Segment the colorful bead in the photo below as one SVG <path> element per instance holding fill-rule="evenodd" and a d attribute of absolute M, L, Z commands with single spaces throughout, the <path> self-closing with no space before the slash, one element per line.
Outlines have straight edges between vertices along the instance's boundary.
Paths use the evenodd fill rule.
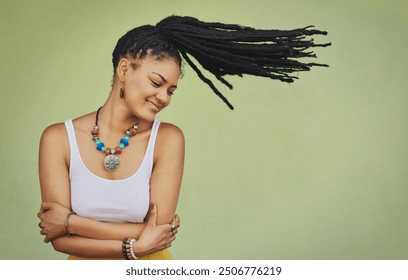
<path fill-rule="evenodd" d="M 129 144 L 128 139 L 125 138 L 127 137 L 120 139 L 120 143 L 124 144 L 126 146 L 130 145 Z"/>
<path fill-rule="evenodd" d="M 135 128 L 130 128 L 129 130 L 132 134 L 134 137 L 136 135 L 137 131 Z"/>
<path fill-rule="evenodd" d="M 96 145 L 97 150 L 101 150 L 102 148 L 103 146 L 104 148 L 104 143 L 103 142 L 99 142 L 98 140 L 97 147 Z"/>
<path fill-rule="evenodd" d="M 99 131 L 97 130 L 92 130 L 91 133 L 93 135 L 98 135 L 99 133 Z"/>
<path fill-rule="evenodd" d="M 105 154 L 108 155 L 110 154 L 111 150 L 111 148 L 106 148 Z"/>
<path fill-rule="evenodd" d="M 118 146 L 116 146 L 115 149 L 117 154 L 120 154 L 122 151 L 122 149 Z"/>
<path fill-rule="evenodd" d="M 122 149 L 126 148 L 124 147 L 126 146 L 122 143 L 118 146 Z"/>

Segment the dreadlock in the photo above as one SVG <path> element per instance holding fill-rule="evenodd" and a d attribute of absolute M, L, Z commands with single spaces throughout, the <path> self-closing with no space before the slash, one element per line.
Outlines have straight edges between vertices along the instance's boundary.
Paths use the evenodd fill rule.
<path fill-rule="evenodd" d="M 313 25 L 302 28 L 291 30 L 265 30 L 234 24 L 226 24 L 215 22 L 204 22 L 192 17 L 170 16 L 158 22 L 156 26 L 146 25 L 130 30 L 119 40 L 112 55 L 112 60 L 115 72 L 120 58 L 128 55 L 141 58 L 148 54 L 155 56 L 159 59 L 167 57 L 175 58 L 181 66 L 182 56 L 203 81 L 233 110 L 233 106 L 227 99 L 203 73 L 191 59 L 192 56 L 204 68 L 230 89 L 234 87 L 222 77 L 228 75 L 237 75 L 241 77 L 245 74 L 250 75 L 267 77 L 291 84 L 297 77 L 292 74 L 301 71 L 308 71 L 314 66 L 321 66 L 325 67 L 329 65 L 316 63 L 304 63 L 294 59 L 306 57 L 317 57 L 312 51 L 308 51 L 309 48 L 330 46 L 330 43 L 322 44 L 316 44 L 310 36 L 319 34 L 327 36 L 327 32 L 313 29 Z"/>

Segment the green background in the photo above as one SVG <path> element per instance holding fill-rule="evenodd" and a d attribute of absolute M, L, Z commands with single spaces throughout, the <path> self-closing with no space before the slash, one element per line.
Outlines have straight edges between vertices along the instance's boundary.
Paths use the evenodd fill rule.
<path fill-rule="evenodd" d="M 260 1 L 186 1 L 2 1 L 0 5 L 1 60 L 0 77 L 0 129 L 1 133 L 0 158 L 1 217 L 0 259 L 65 259 L 66 255 L 53 251 L 52 246 L 44 244 L 39 233 L 37 214 L 40 202 L 37 162 L 39 137 L 46 126 L 96 110 L 108 96 L 112 76 L 111 53 L 119 37 L 135 26 L 154 23 L 171 14 L 194 16 L 207 21 L 219 21 L 263 28 L 291 29 L 313 24 L 319 29 L 329 31 L 329 36 L 315 36 L 317 42 L 332 42 L 333 47 L 316 49 L 318 61 L 332 66 L 299 73 L 300 79 L 291 85 L 258 77 L 230 78 L 235 87 L 233 91 L 219 87 L 237 109 L 230 111 L 195 74 L 188 66 L 170 107 L 159 115 L 160 120 L 176 124 L 184 131 L 186 139 L 186 165 L 178 211 L 182 219 L 182 227 L 171 250 L 177 259 L 408 259 L 408 190 L 407 149 L 408 90 L 406 80 L 408 56 L 408 5 L 401 1 Z"/>

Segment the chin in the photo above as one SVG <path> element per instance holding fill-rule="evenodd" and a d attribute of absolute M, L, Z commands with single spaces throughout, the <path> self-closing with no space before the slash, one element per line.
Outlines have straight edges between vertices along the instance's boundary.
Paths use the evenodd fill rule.
<path fill-rule="evenodd" d="M 156 116 L 156 113 L 155 113 L 151 111 L 147 110 L 145 111 L 141 114 L 139 114 L 139 119 L 144 122 L 153 122 Z"/>
<path fill-rule="evenodd" d="M 136 106 L 134 106 L 131 110 L 132 114 L 136 117 L 141 121 L 144 122 L 153 122 L 155 118 L 156 114 L 156 113 L 151 110 L 150 110 L 147 108 Z"/>

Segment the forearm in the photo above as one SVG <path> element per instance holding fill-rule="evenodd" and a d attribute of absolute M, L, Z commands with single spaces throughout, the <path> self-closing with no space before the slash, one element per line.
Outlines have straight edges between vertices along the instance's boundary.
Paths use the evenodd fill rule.
<path fill-rule="evenodd" d="M 140 224 L 130 223 L 113 223 L 97 221 L 76 215 L 72 215 L 69 220 L 69 228 L 70 234 L 94 239 L 109 240 L 122 240 L 128 237 L 138 239 L 142 232 L 145 227 L 145 223 Z"/>
<path fill-rule="evenodd" d="M 75 236 L 69 237 L 63 237 L 53 240 L 52 244 L 55 250 L 63 253 L 77 256 L 87 258 L 123 258 L 122 251 L 121 247 L 122 241 L 116 240 L 100 240 Z"/>
<path fill-rule="evenodd" d="M 123 244 L 123 240 L 102 240 L 75 236 L 65 237 L 66 236 L 55 239 L 51 242 L 55 250 L 63 253 L 85 258 L 89 258 L 124 259 L 122 248 Z M 153 242 L 154 246 L 149 238 L 141 238 L 141 240 L 135 240 L 132 247 L 136 258 L 140 257 L 168 248 L 174 240 L 174 235 L 165 241 L 163 240 L 157 244 L 157 242 Z"/>

